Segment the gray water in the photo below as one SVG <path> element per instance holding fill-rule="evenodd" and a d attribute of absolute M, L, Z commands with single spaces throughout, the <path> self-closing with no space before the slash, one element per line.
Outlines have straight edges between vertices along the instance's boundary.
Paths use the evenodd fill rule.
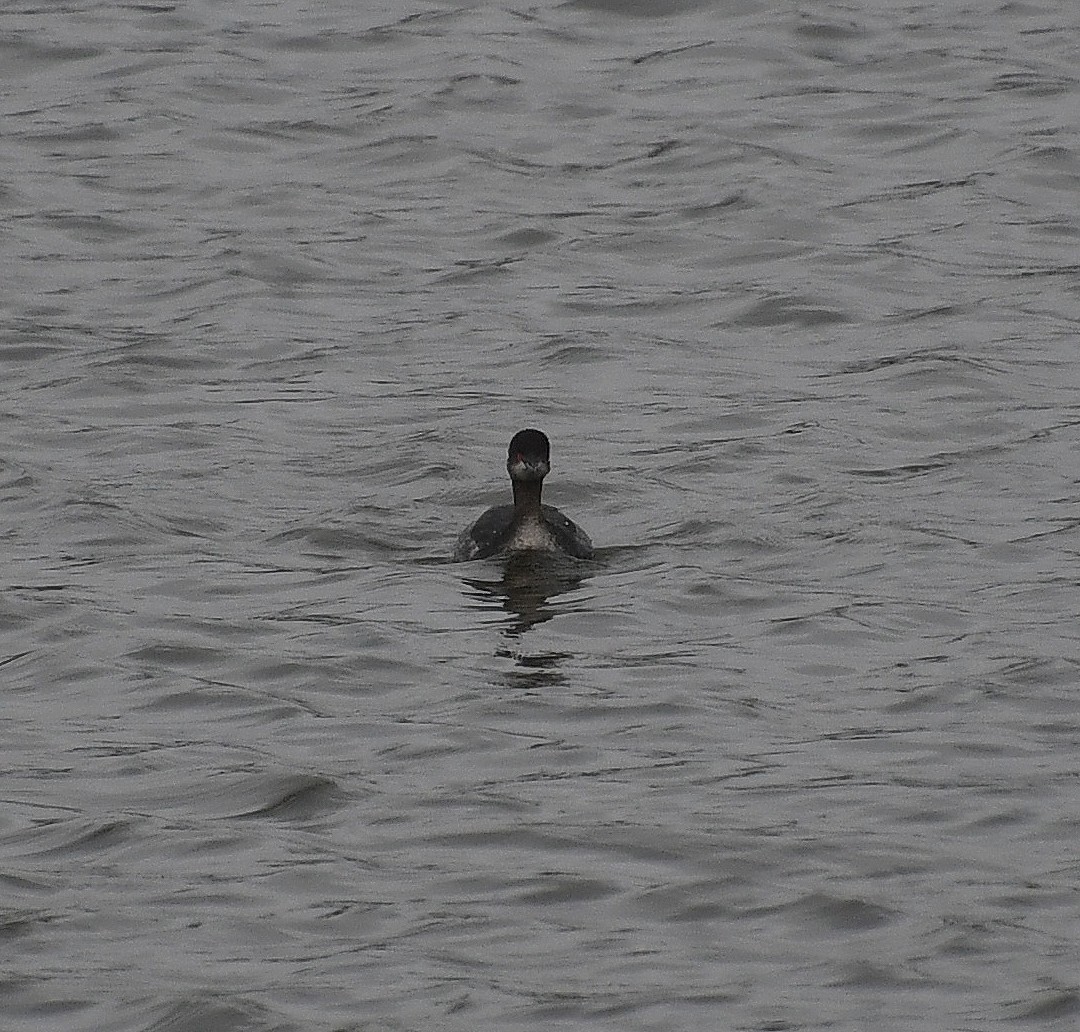
<path fill-rule="evenodd" d="M 585 0 L 499 7 L 477 2 L 106 4 L 80 0 L 0 11 L 0 205 L 2 596 L 0 668 L 0 1028 L 14 1032 L 284 1032 L 294 1030 L 958 1030 L 1075 1028 L 1080 1018 L 1080 135 L 1080 8 L 1070 3 Z M 528 424 L 547 430 L 555 451 L 545 496 L 588 530 L 601 551 L 595 565 L 446 563 L 455 535 L 487 505 L 507 500 L 505 442 Z"/>

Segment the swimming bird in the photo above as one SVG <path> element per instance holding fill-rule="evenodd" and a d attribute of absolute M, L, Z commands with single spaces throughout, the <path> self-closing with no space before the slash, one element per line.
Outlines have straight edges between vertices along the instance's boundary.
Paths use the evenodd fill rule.
<path fill-rule="evenodd" d="M 506 466 L 512 482 L 514 504 L 491 507 L 458 537 L 453 554 L 454 561 L 465 561 L 506 554 L 531 551 L 558 552 L 580 559 L 592 559 L 594 552 L 589 536 L 557 508 L 540 503 L 543 479 L 550 472 L 550 442 L 542 431 L 528 427 L 516 433 L 510 442 Z"/>

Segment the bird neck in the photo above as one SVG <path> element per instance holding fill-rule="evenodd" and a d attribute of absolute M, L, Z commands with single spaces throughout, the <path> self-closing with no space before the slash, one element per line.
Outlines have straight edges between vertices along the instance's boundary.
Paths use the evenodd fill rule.
<path fill-rule="evenodd" d="M 515 517 L 519 519 L 541 515 L 541 500 L 542 480 L 536 480 L 526 481 L 522 480 L 512 480 Z"/>

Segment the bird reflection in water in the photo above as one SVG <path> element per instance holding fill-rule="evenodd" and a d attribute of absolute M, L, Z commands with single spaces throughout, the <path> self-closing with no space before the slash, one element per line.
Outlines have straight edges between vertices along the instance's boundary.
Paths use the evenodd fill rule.
<path fill-rule="evenodd" d="M 478 598 L 496 601 L 513 618 L 502 633 L 511 638 L 521 637 L 532 627 L 568 611 L 568 604 L 552 601 L 574 590 L 592 574 L 594 565 L 546 552 L 525 552 L 508 555 L 500 564 L 501 577 L 493 571 L 490 578 L 470 577 L 465 579 Z"/>

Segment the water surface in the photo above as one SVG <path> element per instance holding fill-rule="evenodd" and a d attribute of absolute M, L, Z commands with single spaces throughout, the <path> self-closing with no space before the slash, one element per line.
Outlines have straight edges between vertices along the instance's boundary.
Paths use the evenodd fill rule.
<path fill-rule="evenodd" d="M 7 5 L 0 26 L 0 98 L 6 153 L 0 196 L 3 530 L 0 928 L 6 940 L 0 1024 L 17 1032 L 379 1030 L 1073 1029 L 1080 1009 L 1077 751 L 1080 239 L 1076 61 L 1080 20 L 1070 6 L 579 0 L 502 8 L 480 3 Z M 555 449 L 545 497 L 589 530 L 601 557 L 574 570 L 445 562 L 458 530 L 509 493 L 502 463 L 510 434 L 528 424 L 546 429 Z"/>

